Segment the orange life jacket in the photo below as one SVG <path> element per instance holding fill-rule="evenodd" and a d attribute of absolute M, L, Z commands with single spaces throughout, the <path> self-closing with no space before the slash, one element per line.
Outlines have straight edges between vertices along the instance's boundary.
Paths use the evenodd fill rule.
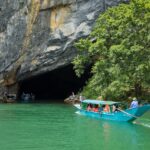
<path fill-rule="evenodd" d="M 110 112 L 110 108 L 109 105 L 106 105 L 104 109 L 104 112 Z"/>

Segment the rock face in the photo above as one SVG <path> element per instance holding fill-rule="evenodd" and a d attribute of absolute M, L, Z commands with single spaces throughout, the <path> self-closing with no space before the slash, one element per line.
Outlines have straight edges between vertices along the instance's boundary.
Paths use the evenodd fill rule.
<path fill-rule="evenodd" d="M 47 72 L 66 65 L 70 63 L 76 54 L 77 53 L 73 43 L 82 37 L 86 37 L 90 32 L 93 26 L 95 21 L 100 13 L 104 12 L 108 7 L 116 5 L 121 2 L 128 2 L 128 0 L 12 0 L 0 0 L 0 82 L 1 92 L 7 88 L 13 87 L 13 91 L 17 91 L 17 86 L 15 86 L 18 81 L 23 80 L 32 76 L 35 76 L 42 73 Z"/>

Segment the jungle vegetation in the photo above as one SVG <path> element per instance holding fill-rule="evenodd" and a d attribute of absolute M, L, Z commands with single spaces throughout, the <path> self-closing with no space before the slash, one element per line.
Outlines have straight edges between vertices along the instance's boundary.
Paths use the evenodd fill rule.
<path fill-rule="evenodd" d="M 81 39 L 74 44 L 78 50 L 78 54 L 73 61 L 75 71 L 77 76 L 81 76 L 84 72 L 86 68 L 90 66 L 92 76 L 87 82 L 82 92 L 83 95 L 89 98 L 95 98 L 101 95 L 105 98 L 113 100 L 126 99 L 130 96 L 135 96 L 139 98 L 146 99 L 150 94 L 150 0 L 133 0 L 128 4 L 121 4 L 115 7 L 110 8 L 105 12 L 99 16 L 91 33 L 87 38 Z"/>

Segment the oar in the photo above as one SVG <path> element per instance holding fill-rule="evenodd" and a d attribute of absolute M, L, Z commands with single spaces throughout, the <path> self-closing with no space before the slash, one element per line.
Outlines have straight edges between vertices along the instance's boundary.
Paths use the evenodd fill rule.
<path fill-rule="evenodd" d="M 129 116 L 131 116 L 137 119 L 140 118 L 136 116 L 126 112 L 127 111 L 120 110 L 122 109 L 117 108 L 117 110 L 118 110 L 125 114 Z"/>

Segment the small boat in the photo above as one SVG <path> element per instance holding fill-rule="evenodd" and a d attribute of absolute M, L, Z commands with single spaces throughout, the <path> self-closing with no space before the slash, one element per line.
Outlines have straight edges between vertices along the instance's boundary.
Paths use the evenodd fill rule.
<path fill-rule="evenodd" d="M 16 94 L 9 94 L 5 93 L 3 97 L 3 98 L 2 102 L 5 103 L 15 103 L 16 101 Z"/>
<path fill-rule="evenodd" d="M 126 122 L 133 121 L 141 116 L 145 113 L 150 110 L 150 104 L 146 104 L 141 106 L 139 106 L 135 108 L 122 109 L 123 105 L 123 103 L 119 102 L 110 101 L 92 100 L 87 99 L 87 100 L 82 101 L 81 104 L 75 104 L 74 106 L 79 110 L 76 112 L 82 115 L 91 117 L 99 119 L 113 120 L 116 121 L 122 121 Z M 95 112 L 92 110 L 87 110 L 87 109 L 90 104 L 93 107 L 97 106 L 98 110 L 99 111 Z M 105 111 L 105 107 L 107 106 L 108 107 L 109 105 L 109 111 Z M 116 110 L 113 110 L 114 105 L 116 108 Z"/>

